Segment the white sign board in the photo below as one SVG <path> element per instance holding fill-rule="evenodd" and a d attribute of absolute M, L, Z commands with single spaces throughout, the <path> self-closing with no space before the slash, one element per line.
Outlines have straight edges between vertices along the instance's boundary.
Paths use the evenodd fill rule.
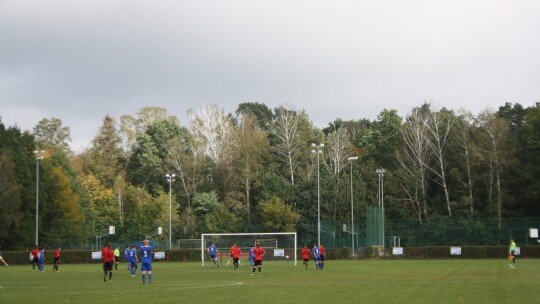
<path fill-rule="evenodd" d="M 165 252 L 154 252 L 154 258 L 157 259 L 165 259 Z"/>
<path fill-rule="evenodd" d="M 392 252 L 393 255 L 403 255 L 403 247 L 393 247 Z"/>
<path fill-rule="evenodd" d="M 100 259 L 98 260 L 102 259 L 101 252 L 99 251 L 95 251 L 97 252 L 92 252 L 91 255 L 92 259 L 96 260 Z"/>
<path fill-rule="evenodd" d="M 115 233 L 115 226 L 109 226 L 109 235 L 114 235 Z"/>
<path fill-rule="evenodd" d="M 530 238 L 538 238 L 538 229 L 536 228 L 532 228 L 529 230 Z"/>
<path fill-rule="evenodd" d="M 451 247 L 450 250 L 450 254 L 453 255 L 461 255 L 461 247 Z"/>
<path fill-rule="evenodd" d="M 283 257 L 285 256 L 284 249 L 274 249 L 274 256 L 277 257 Z"/>

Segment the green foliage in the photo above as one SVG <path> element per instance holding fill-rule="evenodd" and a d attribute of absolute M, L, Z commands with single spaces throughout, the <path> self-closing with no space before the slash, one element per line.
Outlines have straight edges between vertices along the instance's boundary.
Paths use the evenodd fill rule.
<path fill-rule="evenodd" d="M 261 129 L 267 129 L 271 122 L 273 117 L 272 111 L 264 104 L 256 102 L 247 102 L 245 103 L 240 103 L 237 108 L 236 113 L 238 115 L 242 114 L 243 115 L 254 115 L 257 119 L 257 123 Z"/>
<path fill-rule="evenodd" d="M 218 202 L 218 198 L 215 192 L 211 192 L 207 193 L 200 193 L 196 194 L 193 200 L 193 210 L 198 220 L 198 230 L 204 233 L 219 232 L 234 232 L 236 229 L 238 221 L 237 217 L 232 213 L 222 204 Z"/>
<path fill-rule="evenodd" d="M 353 166 L 354 218 L 360 222 L 364 216 L 362 206 L 377 204 L 379 182 L 375 169 L 384 168 L 384 200 L 388 235 L 400 235 L 406 246 L 447 245 L 473 246 L 504 243 L 512 233 L 518 235 L 515 226 L 505 224 L 505 218 L 540 217 L 540 108 L 539 104 L 526 108 L 518 104 L 504 104 L 497 113 L 486 111 L 476 116 L 464 112 L 452 127 L 442 160 L 444 167 L 429 153 L 412 165 L 398 165 L 397 153 L 412 152 L 417 146 L 404 151 L 406 127 L 413 122 L 410 116 L 402 118 L 392 109 L 384 109 L 375 120 L 360 119 L 345 121 L 337 118 L 322 130 L 315 127 L 304 110 L 298 111 L 280 107 L 270 111 L 266 105 L 258 103 L 239 104 L 236 118 L 214 105 L 190 116 L 190 129 L 181 126 L 176 118 L 168 115 L 165 109 L 154 107 L 142 108 L 134 118 L 128 115 L 121 118 L 121 130 L 117 131 L 114 118 L 106 115 L 89 150 L 72 157 L 68 144 L 70 140 L 69 128 L 56 118 L 40 120 L 33 133 L 22 132 L 16 127 L 6 128 L 0 121 L 0 244 L 5 248 L 24 248 L 34 241 L 37 163 L 32 150 L 46 149 L 45 159 L 39 161 L 39 240 L 45 243 L 64 242 L 76 244 L 88 243 L 97 232 L 112 224 L 118 226 L 119 238 L 137 238 L 168 224 L 169 196 L 165 172 L 176 173 L 176 181 L 172 184 L 173 238 L 198 238 L 201 232 L 228 232 L 274 230 L 293 230 L 299 232 L 299 239 L 313 241 L 316 234 L 317 202 L 320 189 L 321 219 L 334 221 L 323 234 L 333 236 L 341 224 L 350 220 L 350 173 L 346 156 L 360 156 Z M 415 109 L 418 114 L 455 115 L 444 107 L 439 113 L 425 103 Z M 325 143 L 320 159 L 320 176 L 310 143 Z M 448 196 L 442 189 L 442 178 L 426 167 L 437 168 L 445 169 Z M 427 115 L 416 118 L 419 127 L 429 123 Z M 470 247 L 472 257 L 481 255 L 481 249 Z M 426 138 L 417 144 L 427 144 L 434 138 L 426 134 Z M 496 218 L 496 224 L 482 220 Z M 274 204 L 277 196 L 283 205 Z M 445 209 L 452 208 L 452 217 Z"/>
<path fill-rule="evenodd" d="M 123 175 L 123 171 L 125 166 L 125 160 L 124 153 L 121 147 L 121 143 L 122 141 L 115 125 L 115 120 L 111 117 L 107 115 L 104 119 L 98 133 L 92 141 L 92 146 L 87 153 L 88 160 L 83 164 L 87 165 L 83 169 L 83 173 L 94 175 L 99 178 L 105 187 L 112 188 L 114 185 L 118 175 Z"/>
<path fill-rule="evenodd" d="M 69 141 L 71 141 L 70 128 L 62 125 L 62 121 L 59 119 L 54 117 L 50 119 L 45 118 L 39 121 L 37 125 L 34 128 L 34 134 L 37 145 L 43 148 L 50 148 L 48 149 L 56 148 L 68 154 L 70 153 Z"/>
<path fill-rule="evenodd" d="M 199 218 L 203 218 L 214 209 L 219 205 L 217 194 L 213 191 L 208 193 L 199 193 L 194 196 L 193 201 L 193 208 L 195 215 Z"/>
<path fill-rule="evenodd" d="M 157 198 L 148 193 L 146 189 L 132 186 L 127 186 L 124 199 L 124 211 L 125 219 L 123 223 L 123 227 L 122 240 L 141 239 L 150 234 L 153 234 L 159 226 L 166 226 L 162 223 L 168 223 L 168 213 L 169 209 L 168 200 L 158 197 Z"/>
<path fill-rule="evenodd" d="M 0 239 L 5 240 L 10 239 L 11 231 L 19 226 L 22 215 L 19 211 L 22 205 L 21 198 L 21 190 L 16 178 L 15 164 L 9 155 L 8 149 L 0 148 L 0 173 L 0 210 L 3 210 L 0 213 Z"/>
<path fill-rule="evenodd" d="M 133 147 L 131 156 L 128 163 L 126 175 L 129 182 L 145 187 L 153 195 L 157 195 L 166 183 L 164 172 L 169 172 L 166 161 L 168 156 L 167 148 L 169 142 L 175 138 L 182 138 L 186 136 L 186 130 L 180 127 L 176 121 L 168 119 L 154 121 L 148 125 L 145 132 L 137 137 L 136 145 Z"/>
<path fill-rule="evenodd" d="M 90 175 L 88 176 L 81 176 L 79 180 L 81 184 L 81 191 L 88 201 L 88 205 L 86 208 L 86 220 L 90 223 L 93 230 L 92 233 L 97 235 L 97 232 L 107 228 L 109 226 L 119 223 L 119 214 L 115 197 L 111 189 L 105 188 L 95 176 Z"/>
<path fill-rule="evenodd" d="M 201 231 L 204 231 L 210 233 L 222 233 L 235 232 L 237 227 L 238 221 L 236 217 L 233 213 L 229 212 L 225 206 L 218 204 L 206 215 L 205 219 L 206 229 Z"/>
<path fill-rule="evenodd" d="M 260 202 L 258 207 L 262 221 L 264 226 L 268 231 L 281 232 L 287 232 L 294 231 L 296 224 L 300 218 L 300 214 L 294 211 L 291 206 L 286 204 L 278 197 L 273 197 L 265 201 Z"/>

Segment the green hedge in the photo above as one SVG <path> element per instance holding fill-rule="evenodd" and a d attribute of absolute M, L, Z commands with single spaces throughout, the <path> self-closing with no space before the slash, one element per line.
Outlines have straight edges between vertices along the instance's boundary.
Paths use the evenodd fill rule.
<path fill-rule="evenodd" d="M 388 258 L 469 258 L 467 259 L 476 258 L 505 258 L 508 254 L 508 246 L 461 246 L 461 256 L 454 256 L 450 254 L 450 247 L 446 246 L 419 246 L 417 247 L 403 247 L 403 256 L 393 256 L 390 248 L 386 248 L 385 257 Z M 519 258 L 540 258 L 540 246 L 534 245 L 527 245 L 523 246 L 519 246 L 521 250 Z M 368 254 L 366 257 L 370 257 Z"/>
<path fill-rule="evenodd" d="M 66 250 L 61 251 L 61 264 L 73 264 L 96 263 L 101 263 L 101 260 L 95 260 L 91 259 L 92 251 Z M 165 261 L 200 261 L 201 257 L 200 250 L 165 250 L 165 260 L 156 260 L 156 262 Z M 31 264 L 29 256 L 30 253 L 25 251 L 4 251 L 2 254 L 5 261 L 9 264 L 18 265 Z M 45 255 L 46 259 L 45 264 L 51 264 L 53 263 L 54 250 L 46 250 Z"/>

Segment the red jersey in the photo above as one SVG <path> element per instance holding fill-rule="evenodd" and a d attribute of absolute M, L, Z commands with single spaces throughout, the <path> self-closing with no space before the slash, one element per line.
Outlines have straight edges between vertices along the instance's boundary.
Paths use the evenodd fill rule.
<path fill-rule="evenodd" d="M 311 250 L 306 247 L 304 247 L 301 252 L 302 258 L 305 259 L 309 259 L 311 252 Z"/>
<path fill-rule="evenodd" d="M 255 256 L 254 260 L 257 261 L 262 261 L 264 256 L 266 252 L 263 248 L 259 247 L 255 247 L 253 250 L 253 253 Z"/>
<path fill-rule="evenodd" d="M 234 247 L 231 249 L 233 258 L 240 258 L 241 254 L 241 249 L 238 247 Z"/>
<path fill-rule="evenodd" d="M 34 259 L 37 259 L 39 254 L 39 250 L 37 249 L 33 249 L 31 253 Z"/>
<path fill-rule="evenodd" d="M 325 249 L 321 244 L 319 247 L 319 251 L 320 255 L 325 255 Z"/>
<path fill-rule="evenodd" d="M 114 261 L 114 252 L 110 248 L 106 247 L 102 249 L 102 258 L 103 262 L 110 262 Z"/>
<path fill-rule="evenodd" d="M 55 258 L 59 258 L 60 256 L 60 249 L 59 251 L 58 249 L 54 251 L 54 256 Z"/>

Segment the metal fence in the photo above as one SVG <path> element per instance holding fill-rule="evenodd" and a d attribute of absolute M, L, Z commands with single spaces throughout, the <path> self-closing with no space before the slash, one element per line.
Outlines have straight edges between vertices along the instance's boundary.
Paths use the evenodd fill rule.
<path fill-rule="evenodd" d="M 537 239 L 529 237 L 529 229 L 534 228 L 540 229 L 540 218 L 523 218 L 503 219 L 500 225 L 496 219 L 474 219 L 435 218 L 420 223 L 416 220 L 401 220 L 385 219 L 383 224 L 381 210 L 376 207 L 367 207 L 365 211 L 365 218 L 355 219 L 354 236 L 351 235 L 350 220 L 339 221 L 321 220 L 321 243 L 328 248 L 335 248 L 352 247 L 353 238 L 356 248 L 380 245 L 384 236 L 384 243 L 388 248 L 398 244 L 404 247 L 423 246 L 455 246 L 478 245 L 508 245 L 510 239 L 514 239 L 519 245 L 540 244 Z M 76 241 L 72 239 L 47 239 L 46 246 L 50 249 L 58 247 L 66 249 L 100 250 L 103 243 L 109 242 L 116 246 L 122 247 L 135 245 L 136 241 L 128 241 L 122 240 L 117 236 L 107 236 L 100 240 Z M 317 241 L 317 219 L 303 219 L 297 226 L 298 246 L 311 245 Z M 178 240 L 173 241 L 173 249 L 191 249 L 200 248 L 200 239 Z M 251 226 L 242 228 L 242 232 L 265 232 L 262 227 Z M 157 238 L 158 249 L 168 249 L 168 242 Z"/>

